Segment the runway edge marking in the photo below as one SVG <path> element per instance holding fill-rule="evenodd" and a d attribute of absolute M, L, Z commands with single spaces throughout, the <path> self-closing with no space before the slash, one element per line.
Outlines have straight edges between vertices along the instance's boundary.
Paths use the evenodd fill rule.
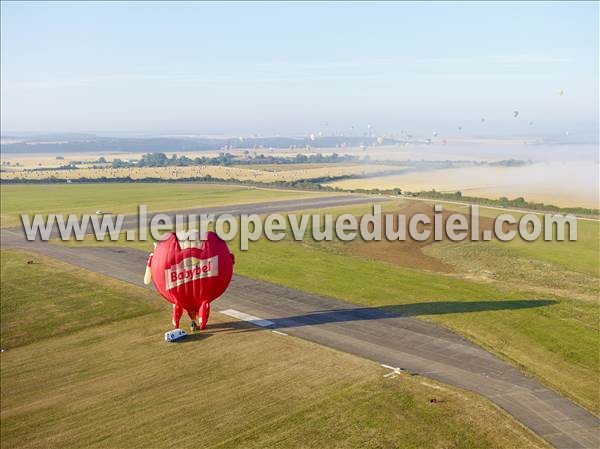
<path fill-rule="evenodd" d="M 227 309 L 220 311 L 220 313 L 240 320 L 245 321 L 260 327 L 269 327 L 274 325 L 275 323 L 271 321 L 264 319 L 233 309 Z"/>

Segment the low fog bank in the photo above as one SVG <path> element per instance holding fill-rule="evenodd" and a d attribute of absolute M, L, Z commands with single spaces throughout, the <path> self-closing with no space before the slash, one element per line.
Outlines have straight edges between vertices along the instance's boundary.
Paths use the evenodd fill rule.
<path fill-rule="evenodd" d="M 370 161 L 384 160 L 399 161 L 411 161 L 411 169 L 399 174 L 354 180 L 342 180 L 331 185 L 346 188 L 400 188 L 405 191 L 427 191 L 433 189 L 443 192 L 461 191 L 464 195 L 477 196 L 496 199 L 504 196 L 510 198 L 523 197 L 527 200 L 563 206 L 599 207 L 600 164 L 597 145 L 498 145 L 430 145 L 427 149 L 406 147 L 401 149 L 389 149 L 385 151 L 367 151 Z M 441 163 L 437 169 L 431 169 L 432 164 L 424 162 L 419 164 L 414 161 L 452 161 L 445 167 Z M 516 163 L 497 164 L 493 162 L 512 160 Z M 487 164 L 474 164 L 466 161 L 487 161 Z"/>

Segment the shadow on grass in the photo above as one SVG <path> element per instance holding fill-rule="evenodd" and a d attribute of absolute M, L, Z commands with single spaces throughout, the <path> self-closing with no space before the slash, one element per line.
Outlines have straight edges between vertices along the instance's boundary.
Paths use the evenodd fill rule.
<path fill-rule="evenodd" d="M 497 301 L 447 301 L 394 305 L 378 307 L 368 307 L 320 310 L 300 315 L 277 318 L 260 318 L 273 322 L 267 329 L 277 329 L 355 321 L 381 320 L 393 318 L 448 314 L 461 314 L 468 313 L 526 309 L 551 306 L 559 302 L 551 300 L 501 300 Z M 247 322 L 231 322 L 215 324 L 215 331 L 218 327 L 222 331 L 229 328 L 236 329 L 243 331 L 250 328 L 258 329 L 245 323 L 253 324 L 252 320 Z"/>

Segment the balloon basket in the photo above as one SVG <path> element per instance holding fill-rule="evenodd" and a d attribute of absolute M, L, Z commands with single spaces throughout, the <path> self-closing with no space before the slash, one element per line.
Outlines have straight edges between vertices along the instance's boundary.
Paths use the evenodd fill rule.
<path fill-rule="evenodd" d="M 187 335 L 185 331 L 181 329 L 178 329 L 180 328 L 165 332 L 164 337 L 165 342 L 175 342 L 184 339 Z"/>

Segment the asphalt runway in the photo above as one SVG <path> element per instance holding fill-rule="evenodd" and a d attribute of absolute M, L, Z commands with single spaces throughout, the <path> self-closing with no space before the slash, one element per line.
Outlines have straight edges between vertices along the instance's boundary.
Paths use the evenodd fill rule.
<path fill-rule="evenodd" d="M 411 306 L 396 308 L 395 313 L 385 308 L 371 308 L 361 307 L 332 298 L 317 296 L 236 275 L 225 295 L 214 303 L 213 312 L 234 311 L 264 320 L 255 324 L 267 325 L 264 329 L 302 338 L 365 358 L 387 366 L 434 379 L 444 383 L 478 393 L 488 398 L 558 449 L 600 448 L 600 419 L 591 413 L 558 394 L 471 342 L 442 327 L 411 317 Z M 132 249 L 114 248 L 69 247 L 37 241 L 26 242 L 20 229 L 2 229 L 2 248 L 17 247 L 36 252 L 143 287 L 143 277 L 148 253 Z M 218 208 L 223 213 L 257 213 L 278 212 L 372 202 L 374 198 L 354 197 L 341 197 L 335 200 L 312 200 L 276 202 Z"/>
<path fill-rule="evenodd" d="M 154 216 L 160 214 L 168 216 L 172 223 L 175 223 L 175 215 L 179 214 L 185 217 L 192 214 L 213 214 L 217 217 L 222 214 L 229 214 L 235 216 L 239 216 L 243 214 L 264 214 L 305 210 L 313 210 L 325 208 L 331 208 L 350 205 L 367 204 L 391 200 L 384 196 L 379 197 L 360 195 L 338 194 L 340 195 L 325 195 L 312 198 L 275 201 L 212 207 L 201 207 L 190 209 L 167 211 L 154 211 L 150 209 L 145 219 L 141 219 L 136 215 L 125 216 L 121 226 L 121 230 L 148 228 Z M 57 227 L 55 225 L 49 238 L 60 238 Z M 9 231 L 17 231 L 20 237 L 23 233 L 21 228 L 9 228 Z M 93 233 L 93 229 L 90 225 L 87 230 L 87 234 Z M 94 210 L 88 213 L 95 215 Z M 6 236 L 10 239 L 15 237 Z M 4 235 L 1 240 L 4 241 Z"/>

